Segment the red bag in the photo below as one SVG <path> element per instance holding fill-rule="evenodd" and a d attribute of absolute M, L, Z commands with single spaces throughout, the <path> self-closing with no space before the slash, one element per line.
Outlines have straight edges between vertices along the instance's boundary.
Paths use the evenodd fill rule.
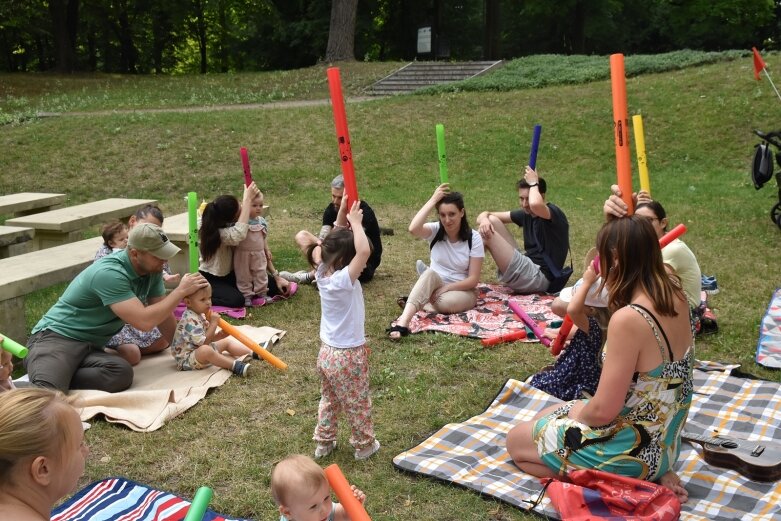
<path fill-rule="evenodd" d="M 565 521 L 673 521 L 679 519 L 681 508 L 680 502 L 674 492 L 666 487 L 651 482 L 591 469 L 571 471 L 568 475 L 571 483 L 554 480 L 549 486 L 547 490 L 553 505 Z"/>

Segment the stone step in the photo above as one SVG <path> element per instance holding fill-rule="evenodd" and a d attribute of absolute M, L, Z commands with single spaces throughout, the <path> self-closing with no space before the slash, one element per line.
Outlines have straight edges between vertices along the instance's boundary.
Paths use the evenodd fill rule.
<path fill-rule="evenodd" d="M 492 68 L 500 66 L 501 61 L 480 61 L 476 62 L 412 62 L 372 85 L 368 91 L 369 95 L 387 95 L 414 92 L 414 91 L 428 86 L 461 81 L 481 74 Z"/>

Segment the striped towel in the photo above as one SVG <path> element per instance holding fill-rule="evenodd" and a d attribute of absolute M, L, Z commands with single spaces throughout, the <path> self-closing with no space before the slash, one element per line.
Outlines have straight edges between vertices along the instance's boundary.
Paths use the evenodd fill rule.
<path fill-rule="evenodd" d="M 170 493 L 157 490 L 124 478 L 110 478 L 93 482 L 52 511 L 51 521 L 182 521 L 187 514 L 190 502 Z M 249 521 L 224 516 L 207 509 L 202 521 Z"/>

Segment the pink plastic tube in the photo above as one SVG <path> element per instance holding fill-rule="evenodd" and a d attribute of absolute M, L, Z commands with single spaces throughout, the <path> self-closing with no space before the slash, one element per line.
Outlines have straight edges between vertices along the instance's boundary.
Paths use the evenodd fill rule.
<path fill-rule="evenodd" d="M 516 302 L 512 300 L 508 300 L 508 305 L 519 318 L 530 328 L 544 346 L 549 347 L 552 341 L 548 338 L 543 336 L 543 331 L 535 321 L 524 312 Z"/>

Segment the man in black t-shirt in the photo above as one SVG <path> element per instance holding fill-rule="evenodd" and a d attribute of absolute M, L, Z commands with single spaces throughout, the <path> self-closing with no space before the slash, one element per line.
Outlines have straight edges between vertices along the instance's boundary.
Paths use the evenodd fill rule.
<path fill-rule="evenodd" d="M 331 181 L 331 196 L 332 202 L 324 209 L 321 229 L 317 236 L 306 230 L 299 231 L 295 237 L 296 242 L 302 252 L 306 253 L 310 245 L 319 243 L 332 230 L 344 193 L 344 178 L 340 174 Z M 362 283 L 369 282 L 373 277 L 376 269 L 381 262 L 382 250 L 379 224 L 373 210 L 365 201 L 361 201 L 360 207 L 363 212 L 362 224 L 366 234 L 372 246 L 372 252 L 363 271 L 358 278 Z M 302 284 L 314 282 L 314 270 L 303 270 L 295 273 L 285 272 L 279 274 L 287 280 Z M 319 260 L 319 251 L 315 251 L 315 261 Z"/>
<path fill-rule="evenodd" d="M 502 212 L 483 212 L 477 218 L 478 231 L 482 236 L 485 248 L 490 252 L 497 266 L 497 275 L 499 282 L 507 286 L 517 293 L 532 293 L 549 291 L 552 281 L 561 275 L 569 248 L 568 223 L 566 216 L 560 208 L 545 201 L 546 183 L 534 170 L 527 166 L 524 177 L 516 184 L 522 209 Z M 512 222 L 523 229 L 524 248 L 525 252 L 521 252 L 519 247 L 506 225 Z"/>

